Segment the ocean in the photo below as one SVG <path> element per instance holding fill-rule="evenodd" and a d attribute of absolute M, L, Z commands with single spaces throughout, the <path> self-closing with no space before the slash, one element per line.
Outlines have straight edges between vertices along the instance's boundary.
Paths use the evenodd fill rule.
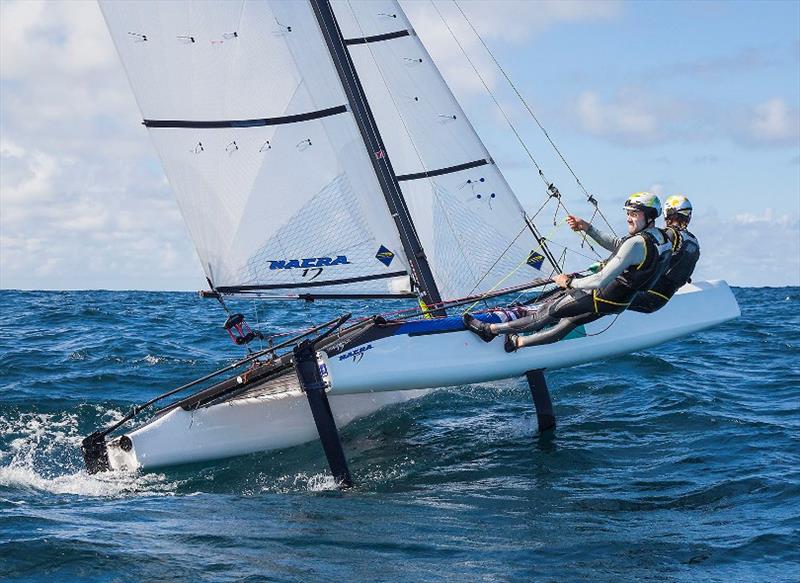
<path fill-rule="evenodd" d="M 742 318 L 651 350 L 547 374 L 559 424 L 552 439 L 538 439 L 528 385 L 518 379 L 436 390 L 419 399 L 384 409 L 343 429 L 342 437 L 357 486 L 347 492 L 334 489 L 318 442 L 280 451 L 142 473 L 86 474 L 79 450 L 81 437 L 122 416 L 131 406 L 241 357 L 220 326 L 225 317 L 216 302 L 189 293 L 0 291 L 0 580 L 5 581 L 605 581 L 796 581 L 800 579 L 800 288 L 735 288 Z M 265 332 L 288 330 L 323 321 L 354 306 L 318 302 L 313 305 L 236 303 Z M 359 308 L 364 314 L 392 309 L 394 304 L 376 302 Z"/>

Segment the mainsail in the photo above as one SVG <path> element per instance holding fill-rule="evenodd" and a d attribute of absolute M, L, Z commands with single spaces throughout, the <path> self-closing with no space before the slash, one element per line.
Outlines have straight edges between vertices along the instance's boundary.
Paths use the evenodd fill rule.
<path fill-rule="evenodd" d="M 458 297 L 539 277 L 542 260 L 527 260 L 539 244 L 525 225 L 524 211 L 459 106 L 398 4 L 392 0 L 298 0 L 146 3 L 120 0 L 100 3 L 105 18 L 209 281 L 218 292 L 256 291 L 292 294 L 404 294 L 410 290 L 410 277 L 430 299 Z"/>

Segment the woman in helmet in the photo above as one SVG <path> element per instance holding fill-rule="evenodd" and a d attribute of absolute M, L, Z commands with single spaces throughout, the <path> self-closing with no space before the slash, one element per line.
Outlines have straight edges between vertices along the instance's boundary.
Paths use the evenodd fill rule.
<path fill-rule="evenodd" d="M 638 291 L 647 289 L 660 277 L 667 265 L 673 247 L 654 223 L 662 210 L 658 196 L 644 192 L 631 195 L 625 203 L 629 236 L 619 238 L 597 231 L 584 220 L 570 216 L 567 221 L 574 230 L 583 230 L 601 245 L 614 253 L 604 262 L 602 270 L 591 276 L 580 278 L 565 274 L 556 275 L 554 282 L 564 289 L 535 310 L 513 321 L 497 324 L 484 323 L 469 314 L 464 315 L 465 326 L 486 341 L 490 341 L 499 334 L 508 333 L 505 344 L 506 351 L 512 352 L 521 347 L 554 342 L 563 338 L 577 326 L 590 322 L 608 314 L 615 314 L 624 311 Z M 520 332 L 538 332 L 532 335 L 518 336 Z M 553 328 L 540 332 L 545 327 L 554 324 Z"/>
<path fill-rule="evenodd" d="M 687 197 L 680 195 L 675 195 L 667 198 L 664 207 L 664 213 L 666 225 L 665 231 L 673 246 L 672 256 L 666 271 L 651 288 L 637 294 L 628 309 L 640 312 L 651 313 L 656 311 L 665 305 L 679 288 L 689 282 L 700 255 L 699 243 L 694 235 L 687 230 L 692 214 L 692 206 Z"/>

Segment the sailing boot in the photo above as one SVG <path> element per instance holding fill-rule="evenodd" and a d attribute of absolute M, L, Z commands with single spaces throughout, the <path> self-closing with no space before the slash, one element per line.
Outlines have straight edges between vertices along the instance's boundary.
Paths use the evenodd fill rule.
<path fill-rule="evenodd" d="M 470 314 L 465 312 L 462 317 L 465 327 L 480 337 L 485 342 L 491 342 L 497 335 L 490 330 L 490 325 L 479 320 Z"/>

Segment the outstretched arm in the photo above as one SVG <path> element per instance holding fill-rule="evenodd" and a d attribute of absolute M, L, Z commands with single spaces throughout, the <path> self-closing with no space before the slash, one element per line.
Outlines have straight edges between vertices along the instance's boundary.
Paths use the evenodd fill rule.
<path fill-rule="evenodd" d="M 610 251 L 615 251 L 622 243 L 622 239 L 613 235 L 598 230 L 588 222 L 576 216 L 570 215 L 567 218 L 567 223 L 573 231 L 583 231 L 601 246 Z"/>
<path fill-rule="evenodd" d="M 590 225 L 585 233 L 600 245 L 610 251 L 614 251 L 622 245 L 623 239 L 612 234 L 600 231 L 592 225 Z"/>

